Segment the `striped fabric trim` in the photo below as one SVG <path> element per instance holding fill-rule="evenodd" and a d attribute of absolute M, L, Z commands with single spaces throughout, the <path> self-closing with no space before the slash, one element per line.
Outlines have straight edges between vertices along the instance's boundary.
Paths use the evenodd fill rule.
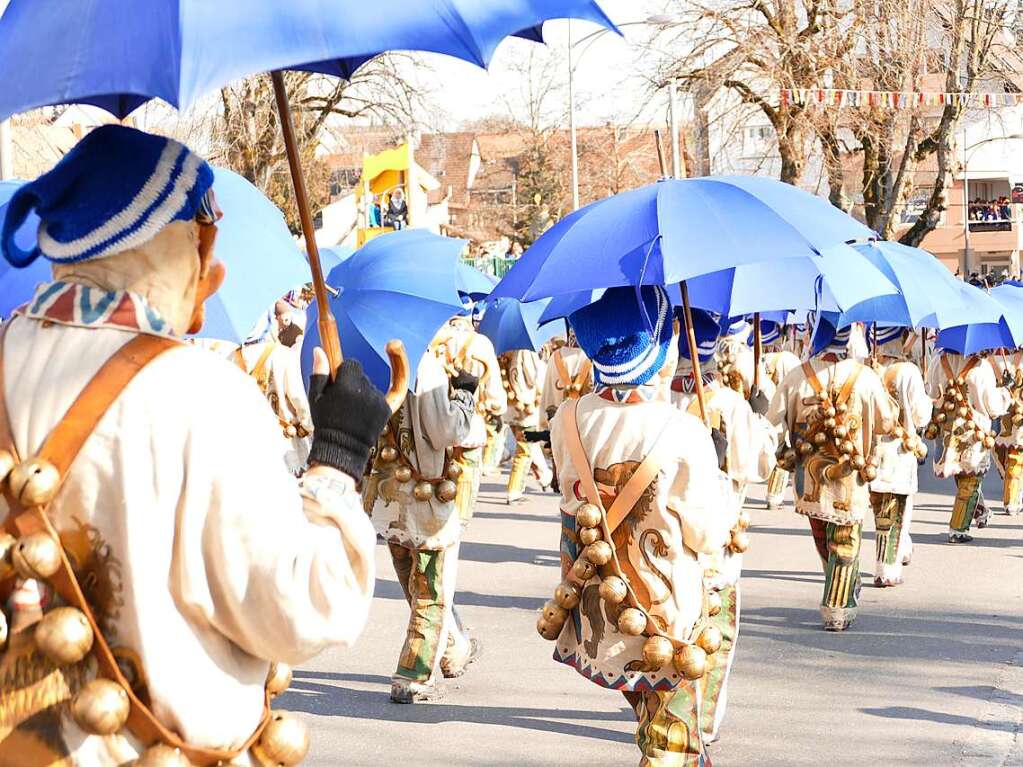
<path fill-rule="evenodd" d="M 55 282 L 39 285 L 32 300 L 15 313 L 28 318 L 42 320 L 64 325 L 91 328 L 111 328 L 170 338 L 176 337 L 170 326 L 156 310 L 140 295 L 124 291 L 106 291 L 74 283 Z"/>
<path fill-rule="evenodd" d="M 612 387 L 608 386 L 598 387 L 595 393 L 604 400 L 621 404 L 633 404 L 653 401 L 657 398 L 658 390 L 657 385 L 644 385 L 636 387 Z"/>
<path fill-rule="evenodd" d="M 624 674 L 614 678 L 607 675 L 597 670 L 576 653 L 563 653 L 556 645 L 553 656 L 554 660 L 574 668 L 581 676 L 602 687 L 609 689 L 632 691 L 669 691 L 674 689 L 682 683 L 681 679 L 672 680 L 664 677 L 654 683 L 647 674 L 639 672 L 630 672 L 629 676 L 636 676 L 631 680 Z"/>

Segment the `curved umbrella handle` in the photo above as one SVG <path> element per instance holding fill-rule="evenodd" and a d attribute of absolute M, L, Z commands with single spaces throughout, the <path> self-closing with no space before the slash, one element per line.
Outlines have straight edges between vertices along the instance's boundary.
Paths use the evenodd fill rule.
<path fill-rule="evenodd" d="M 396 412 L 401 406 L 407 394 L 410 376 L 409 362 L 403 344 L 400 340 L 392 340 L 387 344 L 386 349 L 392 372 L 390 386 L 385 396 L 392 413 Z"/>

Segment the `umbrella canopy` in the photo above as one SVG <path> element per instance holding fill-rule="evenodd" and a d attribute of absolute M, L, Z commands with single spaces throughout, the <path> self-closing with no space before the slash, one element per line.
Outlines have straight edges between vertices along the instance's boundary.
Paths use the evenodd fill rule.
<path fill-rule="evenodd" d="M 44 259 L 37 259 L 24 268 L 16 268 L 4 259 L 0 257 L 0 318 L 7 318 L 19 307 L 31 299 L 38 284 L 51 281 L 52 275 L 50 264 Z M 15 234 L 15 243 L 25 251 L 31 251 L 35 246 L 39 219 L 33 211 Z M 7 206 L 12 196 L 24 182 L 20 180 L 0 181 L 0 223 L 6 218 Z"/>
<path fill-rule="evenodd" d="M 487 303 L 486 311 L 479 327 L 479 332 L 488 337 L 492 341 L 497 355 L 512 350 L 526 349 L 536 351 L 545 343 L 557 334 L 558 329 L 551 326 L 540 328 L 540 317 L 548 302 L 544 300 L 526 304 L 510 298 L 498 298 Z"/>
<path fill-rule="evenodd" d="M 567 216 L 544 233 L 511 269 L 491 295 L 528 301 L 567 293 L 625 285 L 669 284 L 746 264 L 818 256 L 827 248 L 852 240 L 876 237 L 875 233 L 819 197 L 783 183 L 760 177 L 708 177 L 682 180 L 665 180 L 595 202 Z"/>
<path fill-rule="evenodd" d="M 958 317 L 965 320 L 972 316 L 974 321 L 970 320 L 943 328 L 938 335 L 935 348 L 952 350 L 964 355 L 999 348 L 1016 348 L 1023 344 L 1023 314 L 1015 309 L 1007 309 L 997 300 L 985 291 L 967 283 L 960 283 L 960 298 L 965 306 Z"/>
<path fill-rule="evenodd" d="M 461 261 L 456 268 L 456 288 L 459 294 L 477 301 L 483 299 L 491 293 L 497 281 L 486 275 L 478 269 Z"/>
<path fill-rule="evenodd" d="M 503 38 L 516 33 L 536 37 L 535 27 L 552 18 L 582 18 L 614 30 L 614 26 L 594 0 L 503 0 L 499 3 L 484 3 L 477 0 L 392 0 L 383 14 L 376 5 L 350 0 L 145 0 L 10 0 L 0 20 L 0 50 L 5 51 L 0 73 L 5 85 L 0 94 L 0 118 L 45 105 L 75 103 L 94 104 L 122 118 L 150 99 L 159 98 L 182 110 L 231 81 L 268 70 L 295 69 L 344 75 L 367 58 L 391 50 L 432 51 L 486 66 Z"/>
<path fill-rule="evenodd" d="M 844 312 L 840 320 L 842 326 L 857 322 L 877 322 L 885 325 L 917 328 L 921 327 L 940 328 L 955 322 L 956 317 L 966 306 L 959 289 L 962 284 L 936 258 L 926 251 L 893 242 L 883 241 L 856 245 L 856 250 L 891 281 L 899 289 L 897 294 L 877 296 L 856 304 Z"/>
<path fill-rule="evenodd" d="M 325 272 L 329 272 L 353 255 L 355 251 L 352 247 L 342 245 L 319 248 L 319 252 L 322 265 Z"/>
<path fill-rule="evenodd" d="M 360 361 L 368 377 L 382 392 L 388 389 L 391 373 L 386 351 L 386 344 L 394 338 L 403 341 L 411 366 L 410 388 L 414 388 L 417 365 L 436 333 L 444 323 L 464 308 L 455 288 L 456 264 L 467 242 L 433 234 L 422 229 L 404 229 L 374 238 L 328 275 L 327 284 L 339 293 L 330 299 L 330 307 L 337 320 L 344 354 Z M 310 308 L 301 354 L 303 375 L 308 379 L 311 371 L 313 348 L 319 344 L 316 307 L 314 303 Z"/>

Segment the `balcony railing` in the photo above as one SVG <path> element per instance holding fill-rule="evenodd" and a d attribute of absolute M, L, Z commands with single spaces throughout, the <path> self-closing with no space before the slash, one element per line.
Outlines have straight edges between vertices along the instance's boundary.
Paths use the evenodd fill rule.
<path fill-rule="evenodd" d="M 989 219 L 988 221 L 969 221 L 969 231 L 972 233 L 997 232 L 1010 232 L 1013 228 L 1013 223 L 1011 220 L 999 219 Z"/>

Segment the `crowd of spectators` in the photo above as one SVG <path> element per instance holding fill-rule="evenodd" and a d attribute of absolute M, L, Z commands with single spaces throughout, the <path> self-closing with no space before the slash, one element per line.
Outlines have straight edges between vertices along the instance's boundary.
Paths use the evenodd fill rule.
<path fill-rule="evenodd" d="M 970 221 L 1010 221 L 1012 217 L 1010 200 L 1006 195 L 993 200 L 984 201 L 978 198 L 968 204 L 968 216 Z"/>

